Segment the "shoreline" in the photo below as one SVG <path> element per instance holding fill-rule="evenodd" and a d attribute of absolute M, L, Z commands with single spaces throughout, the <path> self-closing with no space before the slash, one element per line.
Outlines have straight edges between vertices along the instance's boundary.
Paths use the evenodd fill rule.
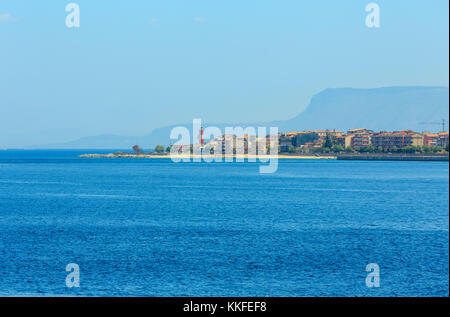
<path fill-rule="evenodd" d="M 322 155 L 318 156 L 312 155 L 288 155 L 282 154 L 277 156 L 275 155 L 250 155 L 246 154 L 240 155 L 233 154 L 233 155 L 179 155 L 174 155 L 174 158 L 181 159 L 187 158 L 191 159 L 196 158 L 230 158 L 237 159 L 235 158 L 244 159 L 272 159 L 276 158 L 281 159 L 333 159 L 333 160 L 337 159 L 337 156 L 331 155 Z M 152 159 L 157 158 L 171 158 L 171 154 L 157 154 L 153 153 L 145 154 L 123 153 L 110 153 L 108 154 L 86 154 L 78 155 L 79 158 L 148 158 Z"/>
<path fill-rule="evenodd" d="M 442 161 L 449 161 L 449 154 L 375 154 L 371 154 L 345 154 L 337 156 L 337 160 L 353 160 L 374 161 Z"/>
<path fill-rule="evenodd" d="M 250 155 L 246 154 L 220 155 L 202 155 L 181 154 L 172 156 L 176 159 L 206 159 L 228 158 L 239 159 L 276 159 L 308 159 L 331 160 L 350 160 L 373 161 L 445 161 L 449 162 L 449 156 L 440 154 L 347 154 L 325 155 L 303 155 L 279 154 L 278 156 L 274 155 Z M 145 153 L 141 154 L 129 153 L 120 153 L 98 154 L 93 153 L 77 155 L 80 158 L 130 158 L 153 159 L 172 159 L 171 155 L 167 153 L 160 154 L 154 153 Z"/>

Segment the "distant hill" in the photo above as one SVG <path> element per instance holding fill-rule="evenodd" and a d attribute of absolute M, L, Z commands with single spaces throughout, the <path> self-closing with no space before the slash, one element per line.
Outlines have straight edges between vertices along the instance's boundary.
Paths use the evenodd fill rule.
<path fill-rule="evenodd" d="M 136 137 L 132 136 L 121 136 L 113 135 L 107 134 L 109 135 L 102 135 L 85 137 L 72 141 L 60 143 L 49 144 L 33 146 L 28 148 L 36 149 L 40 148 L 41 149 L 130 149 L 136 142 Z"/>
<path fill-rule="evenodd" d="M 327 89 L 314 96 L 305 111 L 294 118 L 283 123 L 283 129 L 299 129 L 303 130 L 316 129 L 328 129 L 345 130 L 363 127 L 374 130 L 383 130 L 387 131 L 409 129 L 420 131 L 427 129 L 436 129 L 436 126 L 421 125 L 420 122 L 438 122 L 445 118 L 448 122 L 449 114 L 449 87 L 388 87 L 373 89 L 355 89 L 349 88 Z"/>
<path fill-rule="evenodd" d="M 292 131 L 320 129 L 339 130 L 343 131 L 363 127 L 377 131 L 382 130 L 389 131 L 411 129 L 416 131 L 431 130 L 437 130 L 439 126 L 419 124 L 423 122 L 438 122 L 445 118 L 448 122 L 449 114 L 449 87 L 388 87 L 371 89 L 337 88 L 327 89 L 313 96 L 310 103 L 304 111 L 297 116 L 289 120 L 263 123 L 247 123 L 243 124 L 237 123 L 214 125 L 222 129 L 227 126 L 235 126 L 240 125 L 244 128 L 248 126 L 278 126 L 280 131 Z M 155 129 L 148 136 L 128 137 L 110 135 L 87 137 L 71 142 L 38 146 L 42 148 L 93 148 L 97 149 L 108 148 L 131 148 L 138 139 L 141 146 L 147 149 L 158 144 L 166 145 L 175 142 L 169 138 L 170 132 L 175 125 Z M 192 122 L 182 125 L 192 130 Z M 278 107 L 279 111 L 282 111 L 282 107 Z"/>

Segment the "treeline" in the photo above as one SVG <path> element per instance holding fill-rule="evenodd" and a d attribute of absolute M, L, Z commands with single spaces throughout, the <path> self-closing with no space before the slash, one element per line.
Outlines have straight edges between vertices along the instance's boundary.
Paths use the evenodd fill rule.
<path fill-rule="evenodd" d="M 165 147 L 161 145 L 157 145 L 154 150 L 155 151 L 158 153 L 163 153 L 165 152 L 170 153 L 171 147 L 169 146 Z M 137 145 L 134 145 L 132 148 L 135 153 L 138 154 L 143 154 L 144 152 L 144 150 Z M 152 152 L 151 150 L 150 152 Z"/>
<path fill-rule="evenodd" d="M 169 147 L 168 145 L 165 149 L 165 147 L 161 145 L 157 145 L 155 148 L 155 151 L 158 153 L 162 153 L 167 152 L 165 153 L 170 153 L 171 149 L 170 145 Z"/>

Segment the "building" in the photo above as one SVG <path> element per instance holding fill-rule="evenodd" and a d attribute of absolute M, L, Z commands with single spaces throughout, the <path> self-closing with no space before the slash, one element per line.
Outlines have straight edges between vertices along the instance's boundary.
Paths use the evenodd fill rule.
<path fill-rule="evenodd" d="M 304 134 L 306 132 L 289 132 L 285 134 L 284 135 L 288 137 L 293 138 L 300 134 Z"/>
<path fill-rule="evenodd" d="M 293 146 L 293 141 L 296 136 L 299 133 L 287 133 L 285 134 L 281 134 L 279 137 L 279 142 L 280 152 L 288 152 L 290 147 Z"/>
<path fill-rule="evenodd" d="M 241 137 L 236 136 L 231 134 L 224 134 L 216 140 L 221 148 L 221 152 L 220 153 L 224 154 L 241 153 L 241 154 L 245 153 L 248 148 L 247 138 Z"/>
<path fill-rule="evenodd" d="M 438 146 L 443 147 L 445 147 L 449 142 L 449 133 L 445 132 L 440 132 L 439 135 L 439 141 L 437 142 Z"/>
<path fill-rule="evenodd" d="M 318 145 L 313 144 L 315 143 L 313 142 L 308 142 L 303 145 L 301 145 L 301 149 L 305 152 L 310 152 L 312 148 L 313 148 Z"/>
<path fill-rule="evenodd" d="M 359 147 L 367 147 L 371 145 L 372 144 L 371 137 L 372 139 L 372 134 L 368 133 L 356 133 L 352 135 L 351 142 L 351 147 L 353 148 L 358 146 Z"/>
<path fill-rule="evenodd" d="M 331 140 L 336 140 L 341 137 L 344 136 L 344 133 L 340 131 L 330 130 L 313 130 L 304 132 L 306 134 L 315 134 L 319 136 L 319 138 L 313 141 L 314 145 L 313 147 L 318 148 L 322 147 L 325 143 L 328 136 Z"/>
<path fill-rule="evenodd" d="M 424 133 L 423 138 L 423 145 L 427 146 L 438 147 L 445 147 L 449 141 L 449 133 L 445 132 L 441 132 L 439 133 L 433 133 L 435 134 L 429 133 Z"/>
<path fill-rule="evenodd" d="M 402 130 L 404 131 L 388 132 L 382 132 L 376 133 L 371 136 L 371 142 L 374 147 L 380 147 L 384 149 L 391 149 L 395 147 L 399 149 L 408 146 L 423 146 L 423 135 L 419 133 L 415 132 L 411 130 Z"/>
<path fill-rule="evenodd" d="M 356 147 L 367 147 L 371 145 L 372 144 L 371 139 L 371 138 L 374 133 L 372 130 L 365 129 L 363 128 L 359 129 L 347 130 L 347 135 L 351 136 L 350 146 L 353 148 Z"/>
<path fill-rule="evenodd" d="M 328 135 L 336 137 L 344 135 L 344 132 L 332 130 L 313 130 L 309 131 L 305 131 L 304 133 L 316 133 L 321 138 L 326 138 L 327 134 Z"/>
<path fill-rule="evenodd" d="M 355 129 L 349 130 L 348 129 L 347 134 L 351 134 L 351 135 L 355 134 L 359 134 L 364 133 L 373 134 L 374 132 L 374 131 L 363 128 L 358 128 L 360 129 Z"/>
<path fill-rule="evenodd" d="M 349 134 L 343 134 L 345 135 L 338 136 L 336 137 L 336 141 L 337 143 L 345 148 L 351 147 L 352 145 L 352 140 L 354 136 L 355 135 Z"/>
<path fill-rule="evenodd" d="M 222 143 L 216 140 L 215 140 L 208 142 L 204 147 L 205 154 L 206 152 L 207 154 L 209 150 L 209 154 L 221 154 L 222 147 Z"/>

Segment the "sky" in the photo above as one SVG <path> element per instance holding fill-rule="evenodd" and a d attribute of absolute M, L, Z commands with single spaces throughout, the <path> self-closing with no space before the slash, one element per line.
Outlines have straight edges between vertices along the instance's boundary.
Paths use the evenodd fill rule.
<path fill-rule="evenodd" d="M 416 85 L 433 86 L 448 86 L 449 70 L 449 4 L 447 0 L 387 0 L 373 1 L 351 0 L 280 1 L 258 0 L 114 0 L 42 1 L 0 0 L 0 149 L 69 141 L 82 137 L 109 134 L 138 136 L 147 134 L 155 128 L 173 124 L 188 123 L 197 117 L 208 123 L 246 123 L 290 119 L 304 110 L 313 95 L 325 89 L 342 87 L 367 88 Z M 68 28 L 65 23 L 67 13 L 64 8 L 72 1 L 80 6 L 80 28 Z M 366 4 L 376 2 L 380 8 L 380 28 L 366 27 Z"/>

